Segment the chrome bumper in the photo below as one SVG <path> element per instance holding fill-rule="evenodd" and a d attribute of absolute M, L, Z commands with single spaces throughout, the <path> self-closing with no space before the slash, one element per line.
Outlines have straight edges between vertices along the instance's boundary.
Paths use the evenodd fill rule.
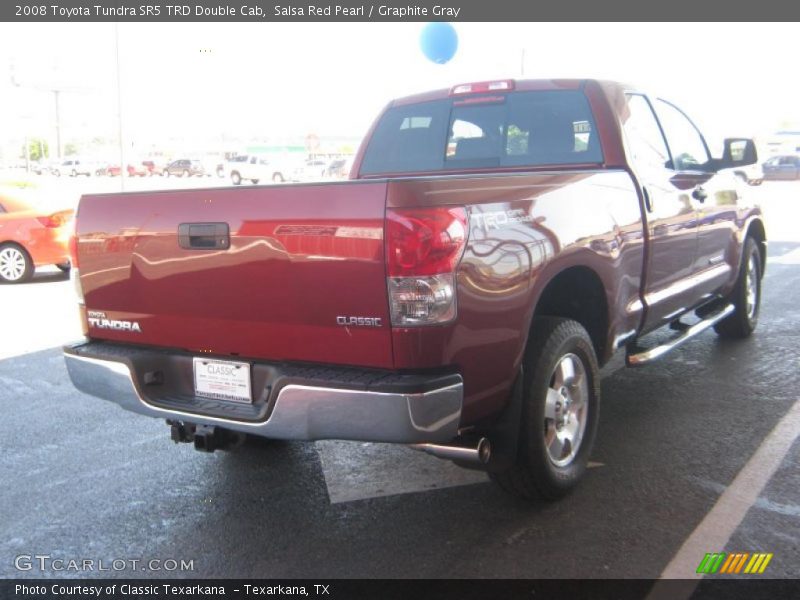
<path fill-rule="evenodd" d="M 138 389 L 129 367 L 124 362 L 80 356 L 66 349 L 64 355 L 69 376 L 76 388 L 83 392 L 115 403 L 124 409 L 148 416 L 214 426 L 269 438 L 297 440 L 337 439 L 363 441 L 402 443 L 447 442 L 457 436 L 463 400 L 463 383 L 419 393 L 392 393 L 289 384 L 280 389 L 268 418 L 263 421 L 242 421 L 161 408 L 148 402 Z"/>

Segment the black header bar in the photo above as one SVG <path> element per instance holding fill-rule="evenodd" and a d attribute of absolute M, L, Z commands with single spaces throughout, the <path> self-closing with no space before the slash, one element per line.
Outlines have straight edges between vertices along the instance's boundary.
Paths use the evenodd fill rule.
<path fill-rule="evenodd" d="M 361 600 L 372 598 L 383 600 L 484 600 L 491 599 L 514 600 L 548 599 L 593 600 L 663 599 L 680 600 L 691 598 L 725 598 L 729 600 L 754 600 L 798 597 L 798 580 L 748 578 L 737 579 L 669 580 L 575 580 L 465 580 L 388 580 L 374 579 L 242 580 L 90 579 L 0 580 L 0 597 L 4 600 L 20 599 L 37 600 L 173 600 L 275 598 L 299 600 Z"/>
<path fill-rule="evenodd" d="M 706 0 L 541 0 L 411 0 L 404 2 L 393 0 L 205 0 L 174 0 L 168 3 L 149 0 L 4 0 L 0 5 L 0 21 L 21 22 L 255 22 L 420 22 L 439 21 L 462 22 L 520 22 L 584 21 L 599 22 L 634 21 L 718 22 L 723 21 L 795 21 L 800 19 L 800 3 L 783 0 L 763 0 L 753 3 Z M 676 45 L 682 37 L 676 24 Z"/>

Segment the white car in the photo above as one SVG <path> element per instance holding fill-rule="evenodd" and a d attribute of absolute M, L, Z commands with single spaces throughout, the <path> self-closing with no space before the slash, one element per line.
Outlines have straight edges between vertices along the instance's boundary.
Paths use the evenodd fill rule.
<path fill-rule="evenodd" d="M 287 170 L 278 163 L 270 160 L 268 157 L 262 155 L 248 154 L 237 156 L 225 163 L 225 169 L 229 178 L 234 185 L 240 185 L 243 180 L 250 180 L 254 185 L 264 180 L 264 182 L 281 183 L 287 180 L 291 179 Z"/>
<path fill-rule="evenodd" d="M 66 159 L 59 164 L 53 167 L 52 172 L 55 176 L 67 175 L 74 177 L 81 175 L 91 176 L 95 170 L 94 164 L 84 160 L 78 159 Z"/>

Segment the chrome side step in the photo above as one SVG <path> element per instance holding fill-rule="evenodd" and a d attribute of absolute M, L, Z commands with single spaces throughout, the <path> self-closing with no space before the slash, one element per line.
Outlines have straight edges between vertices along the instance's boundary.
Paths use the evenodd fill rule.
<path fill-rule="evenodd" d="M 646 349 L 635 346 L 635 343 L 627 346 L 626 355 L 626 364 L 630 367 L 642 366 L 654 361 L 688 340 L 703 332 L 734 312 L 735 308 L 731 303 L 721 309 L 708 315 L 704 319 L 693 325 L 681 329 L 681 334 L 658 346 Z"/>

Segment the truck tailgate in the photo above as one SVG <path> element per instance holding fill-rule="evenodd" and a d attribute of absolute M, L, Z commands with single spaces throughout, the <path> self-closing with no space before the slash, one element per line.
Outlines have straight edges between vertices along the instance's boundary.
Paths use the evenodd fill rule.
<path fill-rule="evenodd" d="M 77 218 L 78 263 L 89 323 L 89 337 L 223 355 L 391 368 L 392 349 L 385 274 L 383 237 L 386 182 L 344 182 L 326 184 L 190 190 L 83 196 Z"/>

